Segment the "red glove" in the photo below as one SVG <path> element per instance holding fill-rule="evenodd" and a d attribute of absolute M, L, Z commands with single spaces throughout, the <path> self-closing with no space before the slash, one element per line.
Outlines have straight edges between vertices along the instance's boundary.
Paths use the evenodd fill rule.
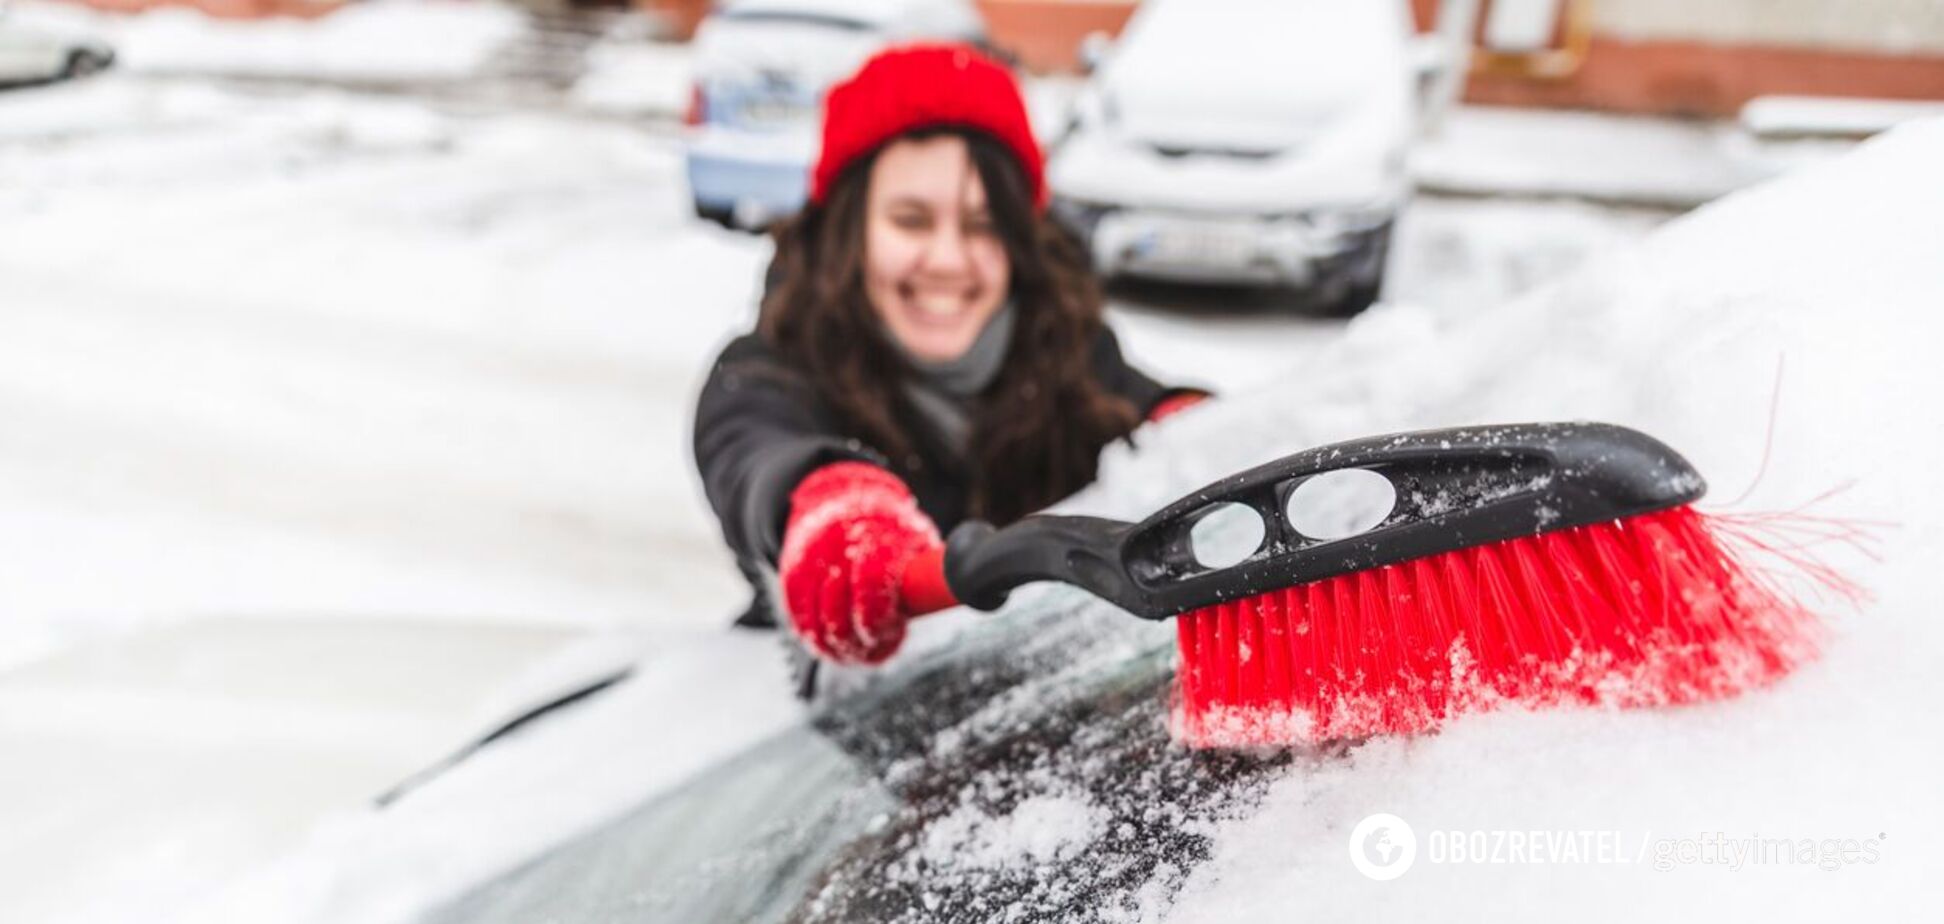
<path fill-rule="evenodd" d="M 1179 392 L 1165 398 L 1156 404 L 1148 413 L 1146 421 L 1150 423 L 1157 422 L 1189 408 L 1207 399 L 1209 395 L 1198 392 Z"/>
<path fill-rule="evenodd" d="M 802 480 L 794 491 L 778 564 L 783 598 L 794 629 L 816 655 L 835 662 L 878 663 L 890 657 L 903 642 L 907 619 L 899 596 L 905 567 L 917 556 L 942 549 L 938 529 L 920 509 L 906 485 L 892 473 L 869 463 L 846 461 L 823 466 Z"/>

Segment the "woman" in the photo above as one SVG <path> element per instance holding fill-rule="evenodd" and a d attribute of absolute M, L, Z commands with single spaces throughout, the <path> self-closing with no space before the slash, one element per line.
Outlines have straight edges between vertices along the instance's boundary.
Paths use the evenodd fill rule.
<path fill-rule="evenodd" d="M 907 564 L 940 546 L 940 534 L 968 516 L 1002 524 L 1060 499 L 1094 479 L 1099 451 L 1140 424 L 1200 398 L 1200 393 L 1163 387 L 1127 364 L 1102 320 L 1102 297 L 1076 246 L 1048 219 L 1041 158 L 1015 82 L 1004 68 L 964 45 L 918 45 L 880 53 L 826 98 L 822 145 L 805 210 L 782 229 L 756 332 L 733 341 L 721 354 L 699 401 L 694 445 L 705 488 L 729 544 L 759 592 L 742 624 L 769 625 L 761 571 L 773 563 L 790 624 L 813 653 L 832 662 L 877 663 L 892 655 L 903 640 L 906 619 L 898 587 Z"/>

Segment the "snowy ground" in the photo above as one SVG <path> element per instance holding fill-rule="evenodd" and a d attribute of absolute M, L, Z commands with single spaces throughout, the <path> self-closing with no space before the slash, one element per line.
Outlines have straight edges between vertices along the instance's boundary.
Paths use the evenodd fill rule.
<path fill-rule="evenodd" d="M 669 96 L 680 62 L 617 51 L 557 116 L 314 89 L 271 90 L 142 72 L 0 97 L 0 672 L 0 757 L 0 817 L 31 820 L 0 835 L 0 919 L 121 919 L 179 908 L 187 919 L 391 920 L 635 803 L 795 717 L 770 640 L 719 631 L 744 598 L 689 469 L 687 414 L 714 348 L 748 323 L 766 244 L 690 220 L 675 137 L 611 119 Z M 1846 477 L 1866 477 L 1856 515 L 1896 516 L 1898 498 L 1926 495 L 1915 468 L 1880 464 L 1935 453 L 1937 432 L 1899 397 L 1935 390 L 1914 358 L 1936 326 L 1906 292 L 1824 284 L 1825 235 L 1737 269 L 1705 294 L 1633 273 L 1633 246 L 1669 213 L 1539 199 L 1482 199 L 1421 197 L 1402 224 L 1388 305 L 1348 328 L 1234 297 L 1128 290 L 1112 312 L 1132 357 L 1165 378 L 1213 385 L 1244 400 L 1183 419 L 1158 452 L 1109 460 L 1120 504 L 1148 503 L 1266 450 L 1231 433 L 1273 425 L 1294 445 L 1460 415 L 1601 417 L 1645 424 L 1693 454 L 1727 497 L 1755 478 L 1777 356 L 1789 357 L 1775 458 L 1756 499 L 1788 504 Z M 1891 613 L 1832 656 L 1832 668 L 1749 727 L 1707 714 L 1623 733 L 1612 751 L 1584 718 L 1506 717 L 1422 746 L 1374 747 L 1368 773 L 1292 783 L 1186 894 L 1185 918 L 1248 919 L 1293 893 L 1341 885 L 1263 871 L 1277 827 L 1320 800 L 1347 811 L 1395 791 L 1394 810 L 1426 813 L 1443 798 L 1503 807 L 1493 763 L 1532 737 L 1586 744 L 1545 769 L 1563 775 L 1613 757 L 1631 770 L 1601 782 L 1589 828 L 1635 806 L 1614 789 L 1633 779 L 1664 787 L 1735 764 L 1741 749 L 1793 762 L 1720 816 L 1731 828 L 1844 760 L 1835 723 L 1867 710 L 1898 761 L 1936 755 L 1932 740 L 1898 733 L 1914 716 L 1882 706 L 1895 689 L 1934 703 L 1934 689 L 1905 669 L 1855 681 L 1921 635 L 1922 583 L 1886 577 Z M 364 801 L 534 691 L 618 659 L 639 661 L 635 681 L 468 764 L 390 811 L 371 812 Z M 1441 150 L 1448 178 L 1532 131 L 1487 116 Z M 179 18 L 149 28 L 155 62 L 188 45 L 219 61 L 227 32 Z M 439 67 L 463 74 L 499 27 L 491 8 L 461 28 Z M 1665 312 L 1623 322 L 1631 304 L 1713 306 L 1723 316 L 1688 343 Z M 322 75 L 390 65 L 378 46 L 354 61 L 340 36 L 307 53 Z M 1534 340 L 1556 312 L 1583 312 L 1613 342 Z M 1508 313 L 1490 309 L 1594 258 L 1606 269 Z M 1876 795 L 1839 806 L 1894 814 L 1902 774 L 1858 774 Z M 1698 222 L 1655 245 L 1735 257 Z M 1640 148 L 1647 183 L 1694 149 L 1652 140 Z M 1666 734 L 1696 755 L 1650 768 L 1633 744 Z M 1782 815 L 1809 833 L 1847 835 L 1853 813 Z M 380 656 L 290 638 L 344 639 L 396 633 Z M 1556 781 L 1529 815 L 1572 814 L 1572 790 Z M 1803 746 L 1763 751 L 1749 735 L 1783 734 L 1800 714 Z M 1751 299 L 1791 274 L 1805 282 L 1786 305 Z M 200 767 L 258 757 L 219 790 Z M 669 707 L 706 683 L 716 691 L 707 710 Z M 1862 230 L 1884 216 L 1816 202 Z M 1933 522 L 1898 535 L 1935 553 Z M 1906 363 L 1853 383 L 1878 354 Z M 1635 137 L 1568 122 L 1567 137 Z M 1805 221 L 1775 205 L 1778 238 Z M 1688 192 L 1726 181 L 1715 172 L 1682 180 Z M 214 630 L 242 622 L 283 641 Z M 619 73 L 646 75 L 640 104 Z M 112 771 L 143 766 L 139 787 Z"/>

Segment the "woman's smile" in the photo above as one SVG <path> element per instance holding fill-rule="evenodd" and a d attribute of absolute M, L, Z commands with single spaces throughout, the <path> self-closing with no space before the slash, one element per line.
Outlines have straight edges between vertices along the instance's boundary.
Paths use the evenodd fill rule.
<path fill-rule="evenodd" d="M 931 327 L 954 327 L 973 319 L 978 303 L 979 291 L 976 287 L 954 287 L 950 288 L 922 287 L 907 282 L 899 284 L 900 305 L 915 323 Z"/>

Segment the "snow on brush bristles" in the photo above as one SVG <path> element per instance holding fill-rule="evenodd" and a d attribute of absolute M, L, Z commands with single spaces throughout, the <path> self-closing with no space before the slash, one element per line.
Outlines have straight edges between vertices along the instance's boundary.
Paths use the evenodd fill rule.
<path fill-rule="evenodd" d="M 1818 617 L 1782 587 L 1777 574 L 1749 566 L 1745 552 L 1776 553 L 1793 573 L 1853 601 L 1862 591 L 1803 550 L 1800 538 L 1855 542 L 1857 536 L 1819 529 L 1816 517 L 1746 517 L 1706 514 L 1684 507 L 1450 552 L 1327 579 L 1183 614 L 1177 621 L 1180 662 L 1172 724 L 1177 739 L 1196 747 L 1257 747 L 1304 744 L 1433 730 L 1452 716 L 1504 705 L 1646 707 L 1722 699 L 1771 683 L 1817 655 L 1825 631 Z"/>

